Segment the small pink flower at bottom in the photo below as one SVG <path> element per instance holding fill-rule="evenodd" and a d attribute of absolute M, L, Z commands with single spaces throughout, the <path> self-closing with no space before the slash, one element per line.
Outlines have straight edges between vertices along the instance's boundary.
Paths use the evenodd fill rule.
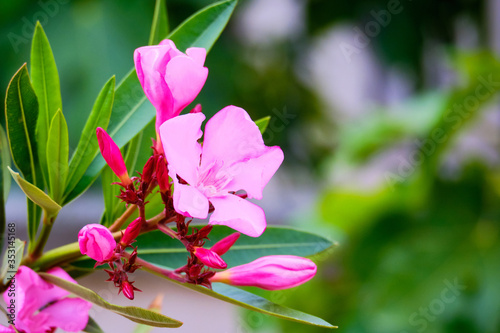
<path fill-rule="evenodd" d="M 126 186 L 130 185 L 132 181 L 129 176 L 120 150 L 118 146 L 104 129 L 98 127 L 96 130 L 97 139 L 101 153 L 104 159 L 111 169 L 120 179 L 123 185 Z"/>
<path fill-rule="evenodd" d="M 272 255 L 259 258 L 247 264 L 236 266 L 222 272 L 218 272 L 211 278 L 211 282 L 221 282 L 232 285 L 239 286 L 253 286 L 268 290 L 277 290 L 291 288 L 307 282 L 316 274 L 317 268 L 315 264 L 309 259 L 290 255 Z"/>
<path fill-rule="evenodd" d="M 198 141 L 202 135 L 200 127 L 205 117 L 202 113 L 191 113 L 167 120 L 160 128 L 160 134 L 165 156 L 168 162 L 169 174 L 174 183 L 173 203 L 176 211 L 186 216 L 203 219 L 208 216 L 210 203 L 215 209 L 209 220 L 210 225 L 219 224 L 228 226 L 249 236 L 256 237 L 261 235 L 266 227 L 265 214 L 260 207 L 233 193 L 241 190 L 245 191 L 249 198 L 261 199 L 264 188 L 283 161 L 283 151 L 278 147 L 269 147 L 265 145 L 260 131 L 245 110 L 234 106 L 228 106 L 220 111 L 206 123 L 203 147 Z M 179 181 L 179 176 L 183 181 Z"/>
<path fill-rule="evenodd" d="M 18 271 L 15 276 L 13 283 L 15 283 L 15 295 L 7 289 L 3 296 L 7 305 L 11 304 L 15 304 L 15 326 L 18 331 L 28 333 L 37 333 L 52 332 L 53 329 L 58 328 L 70 332 L 78 332 L 84 329 L 87 324 L 89 318 L 88 313 L 92 304 L 79 298 L 66 297 L 71 293 L 45 281 L 35 272 L 26 266 L 20 266 Z M 48 273 L 71 282 L 76 283 L 63 269 L 57 267 L 48 271 Z M 15 332 L 10 328 L 6 328 L 3 332 Z"/>
<path fill-rule="evenodd" d="M 102 262 L 112 258 L 116 247 L 116 242 L 112 234 L 109 229 L 99 224 L 88 224 L 79 231 L 78 238 L 79 245 L 81 253 L 90 257 L 98 262 Z"/>

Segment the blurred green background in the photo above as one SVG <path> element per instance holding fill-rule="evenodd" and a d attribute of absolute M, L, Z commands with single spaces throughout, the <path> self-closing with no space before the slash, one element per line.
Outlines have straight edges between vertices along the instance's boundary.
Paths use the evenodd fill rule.
<path fill-rule="evenodd" d="M 268 145 L 281 145 L 285 151 L 285 163 L 262 202 L 271 223 L 290 224 L 325 235 L 340 244 L 334 251 L 314 257 L 320 267 L 317 276 L 307 284 L 291 290 L 270 293 L 254 290 L 274 301 L 317 315 L 338 326 L 340 332 L 400 333 L 427 332 L 500 332 L 500 172 L 500 122 L 497 93 L 500 87 L 500 5 L 499 1 L 365 0 L 357 1 L 303 0 L 241 0 L 228 27 L 206 59 L 210 77 L 197 100 L 209 116 L 228 104 L 243 106 L 255 119 L 268 115 L 274 117 L 264 137 Z M 132 55 L 135 48 L 147 44 L 154 1 L 39 0 L 0 0 L 0 51 L 2 62 L 0 78 L 2 101 L 9 79 L 28 57 L 35 20 L 40 20 L 52 45 L 61 80 L 64 109 L 70 131 L 70 146 L 74 148 L 98 91 L 110 76 L 117 75 L 118 82 L 133 65 Z M 244 312 L 237 329 L 244 332 L 322 332 L 327 330 L 272 319 L 256 313 Z M 211 1 L 198 0 L 167 0 L 171 28 Z"/>

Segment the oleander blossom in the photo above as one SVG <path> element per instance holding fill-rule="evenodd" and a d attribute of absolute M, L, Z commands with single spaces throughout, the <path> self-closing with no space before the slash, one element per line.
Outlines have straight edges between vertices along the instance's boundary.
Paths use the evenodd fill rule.
<path fill-rule="evenodd" d="M 46 282 L 35 272 L 31 269 L 25 266 L 20 266 L 18 271 L 15 276 L 15 296 L 7 290 L 3 295 L 6 304 L 15 304 L 16 313 L 15 322 L 15 327 L 19 332 L 34 333 L 38 333 L 53 332 L 54 328 L 59 328 L 68 332 L 78 332 L 84 329 L 87 324 L 89 316 L 88 313 L 92 304 L 80 298 L 68 297 L 70 292 Z M 62 269 L 57 267 L 46 272 L 73 283 L 77 283 Z M 15 332 L 13 328 L 0 328 L 0 332 Z"/>
<path fill-rule="evenodd" d="M 96 134 L 100 150 L 103 157 L 111 169 L 121 181 L 124 186 L 132 184 L 132 180 L 130 178 L 122 155 L 120 149 L 114 141 L 105 130 L 100 127 L 96 128 Z"/>
<path fill-rule="evenodd" d="M 116 242 L 109 229 L 99 224 L 88 224 L 79 231 L 78 237 L 78 241 L 81 253 L 90 257 L 98 262 L 102 262 L 111 259 L 115 252 Z"/>
<path fill-rule="evenodd" d="M 283 161 L 283 152 L 278 146 L 269 147 L 264 144 L 260 131 L 244 109 L 234 106 L 228 106 L 220 111 L 206 123 L 203 146 L 198 141 L 202 135 L 201 125 L 205 117 L 202 113 L 187 114 L 167 120 L 159 129 L 165 155 L 168 162 L 169 174 L 174 183 L 173 203 L 176 211 L 188 217 L 204 219 L 208 216 L 210 204 L 214 207 L 214 213 L 210 216 L 209 225 L 225 225 L 249 236 L 256 237 L 262 234 L 266 226 L 265 214 L 260 207 L 244 199 L 235 193 L 243 190 L 249 198 L 261 199 L 263 189 Z"/>
<path fill-rule="evenodd" d="M 272 255 L 262 257 L 244 265 L 236 266 L 224 271 L 218 272 L 211 278 L 211 282 L 221 282 L 232 285 L 239 286 L 253 286 L 268 290 L 278 290 L 291 288 L 302 284 L 313 278 L 316 273 L 317 269 L 316 265 L 310 259 L 289 255 Z"/>
<path fill-rule="evenodd" d="M 201 90 L 208 76 L 208 70 L 204 65 L 206 54 L 206 49 L 196 47 L 188 48 L 185 53 L 178 50 L 173 41 L 166 39 L 157 45 L 140 47 L 134 51 L 134 61 L 137 75 L 146 96 L 156 109 L 156 129 L 158 134 L 160 125 L 167 120 L 176 116 L 189 104 L 195 99 Z"/>

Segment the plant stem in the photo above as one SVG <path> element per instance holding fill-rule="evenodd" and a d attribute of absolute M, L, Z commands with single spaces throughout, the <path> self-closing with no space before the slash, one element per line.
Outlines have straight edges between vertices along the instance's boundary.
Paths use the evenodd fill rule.
<path fill-rule="evenodd" d="M 44 248 L 48 240 L 52 227 L 57 215 L 52 216 L 48 217 L 46 213 L 44 213 L 43 222 L 42 228 L 39 236 L 35 242 L 33 249 L 27 256 L 26 260 L 33 262 L 41 256 Z"/>
<path fill-rule="evenodd" d="M 161 231 L 174 239 L 179 239 L 179 235 L 173 230 L 171 228 L 164 224 L 158 224 L 157 227 L 157 229 Z"/>
<path fill-rule="evenodd" d="M 135 211 L 137 208 L 137 206 L 135 205 L 130 205 L 126 210 L 109 228 L 110 231 L 113 232 L 119 230 L 121 227 L 127 220 Z"/>
<path fill-rule="evenodd" d="M 180 282 L 186 282 L 184 278 L 178 274 L 173 271 L 163 268 L 154 265 L 138 257 L 136 259 L 136 263 L 141 266 L 141 268 L 151 272 Z M 123 254 L 127 257 L 131 256 L 127 253 Z"/>

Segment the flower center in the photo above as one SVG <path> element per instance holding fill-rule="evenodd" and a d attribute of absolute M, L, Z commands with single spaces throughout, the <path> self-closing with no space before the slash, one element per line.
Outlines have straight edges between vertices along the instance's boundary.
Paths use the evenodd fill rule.
<path fill-rule="evenodd" d="M 227 168 L 223 168 L 223 161 L 215 161 L 210 164 L 202 171 L 200 172 L 198 180 L 197 187 L 204 195 L 208 197 L 216 195 L 222 192 L 227 184 L 233 179 L 233 176 L 228 172 Z"/>

